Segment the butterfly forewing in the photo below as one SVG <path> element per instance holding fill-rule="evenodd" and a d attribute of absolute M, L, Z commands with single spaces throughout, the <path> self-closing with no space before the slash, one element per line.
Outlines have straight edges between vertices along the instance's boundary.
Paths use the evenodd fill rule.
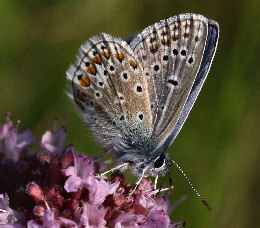
<path fill-rule="evenodd" d="M 207 37 L 207 19 L 200 15 L 188 14 L 184 14 L 164 20 L 154 25 L 147 28 L 134 39 L 130 44 L 134 51 L 139 57 L 139 61 L 143 63 L 144 72 L 151 72 L 147 76 L 151 105 L 153 127 L 152 138 L 156 139 L 157 143 L 157 148 L 161 146 L 174 128 L 179 118 L 189 94 L 199 69 L 203 54 Z"/>
<path fill-rule="evenodd" d="M 151 116 L 147 82 L 143 77 L 143 71 L 134 54 L 126 42 L 106 34 L 101 34 L 100 37 L 91 37 L 80 49 L 76 64 L 71 66 L 67 73 L 67 78 L 69 79 L 71 90 L 73 94 L 75 102 L 82 111 L 82 115 L 88 126 L 101 143 L 105 146 L 110 143 L 114 143 L 120 141 L 125 143 L 129 146 L 143 144 L 151 134 Z M 106 138 L 109 134 L 109 139 Z"/>
<path fill-rule="evenodd" d="M 168 147 L 178 134 L 181 129 L 183 124 L 188 116 L 191 109 L 201 89 L 209 71 L 217 46 L 219 33 L 219 27 L 217 22 L 210 20 L 209 19 L 208 28 L 208 32 L 207 39 L 204 52 L 203 57 L 198 74 L 197 75 L 194 82 L 190 93 L 183 109 L 180 116 L 178 121 L 173 130 L 169 136 L 165 141 L 162 147 L 163 147 L 162 150 L 164 150 Z"/>

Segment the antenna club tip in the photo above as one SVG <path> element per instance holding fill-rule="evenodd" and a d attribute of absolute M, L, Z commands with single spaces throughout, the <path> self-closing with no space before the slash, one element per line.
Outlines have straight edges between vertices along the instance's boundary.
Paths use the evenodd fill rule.
<path fill-rule="evenodd" d="M 206 206 L 209 211 L 212 211 L 212 209 L 210 205 L 203 199 L 202 198 L 202 203 Z"/>

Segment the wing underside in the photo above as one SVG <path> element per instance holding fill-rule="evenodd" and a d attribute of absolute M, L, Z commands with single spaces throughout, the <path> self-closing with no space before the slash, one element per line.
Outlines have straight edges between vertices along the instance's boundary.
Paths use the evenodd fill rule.
<path fill-rule="evenodd" d="M 167 19 L 148 27 L 134 37 L 129 38 L 128 43 L 118 38 L 105 34 L 91 38 L 80 48 L 76 63 L 71 65 L 67 73 L 67 77 L 74 100 L 80 110 L 80 113 L 91 131 L 101 144 L 106 147 L 117 145 L 116 151 L 121 154 L 116 154 L 117 159 L 123 155 L 123 150 L 126 154 L 132 150 L 139 151 L 144 157 L 143 150 L 148 152 L 165 150 L 177 136 L 189 113 L 206 78 L 216 49 L 218 36 L 218 24 L 200 15 L 192 14 L 183 14 L 178 16 Z"/>
<path fill-rule="evenodd" d="M 74 100 L 78 107 L 81 115 L 89 128 L 101 144 L 106 148 L 110 144 L 117 146 L 128 147 L 132 148 L 136 145 L 144 144 L 151 132 L 151 118 L 149 98 L 147 84 L 143 77 L 143 73 L 141 68 L 128 44 L 124 41 L 106 34 L 102 34 L 99 36 L 90 38 L 86 43 L 82 45 L 77 56 L 76 64 L 72 64 L 67 73 L 67 77 Z M 123 150 L 128 148 L 119 148 Z"/>
<path fill-rule="evenodd" d="M 182 111 L 179 119 L 173 130 L 163 145 L 163 150 L 165 150 L 172 142 L 176 137 L 181 129 L 188 116 L 190 111 L 193 106 L 198 95 L 204 83 L 210 69 L 212 61 L 213 60 L 217 45 L 219 33 L 218 23 L 217 25 L 215 21 L 209 21 L 208 28 L 208 32 L 206 44 L 204 53 L 201 65 L 198 73 L 196 77 L 190 93 L 184 107 Z"/>
<path fill-rule="evenodd" d="M 150 140 L 155 142 L 156 146 L 156 150 L 162 146 L 167 147 L 176 136 L 187 117 L 206 77 L 213 55 L 210 56 L 208 49 L 213 49 L 213 53 L 216 45 L 216 39 L 211 41 L 212 27 L 217 27 L 217 24 L 200 15 L 192 14 L 184 14 L 167 19 L 146 28 L 140 33 L 130 42 L 130 46 L 142 64 L 144 73 L 147 79 L 151 106 L 152 120 L 152 135 Z"/>

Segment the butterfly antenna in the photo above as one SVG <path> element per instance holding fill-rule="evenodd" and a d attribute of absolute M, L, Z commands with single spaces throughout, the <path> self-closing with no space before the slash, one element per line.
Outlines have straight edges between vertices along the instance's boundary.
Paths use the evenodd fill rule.
<path fill-rule="evenodd" d="M 189 185 L 190 185 L 192 189 L 200 200 L 208 209 L 210 211 L 212 210 L 210 206 L 207 202 L 198 192 L 195 188 L 193 184 L 191 182 L 187 175 L 186 175 L 182 169 L 178 164 L 178 163 L 171 159 L 173 163 L 181 172 L 187 181 Z"/>

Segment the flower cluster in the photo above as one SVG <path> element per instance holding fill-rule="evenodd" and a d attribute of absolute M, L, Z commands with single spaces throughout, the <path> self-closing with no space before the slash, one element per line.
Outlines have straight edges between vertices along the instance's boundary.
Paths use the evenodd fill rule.
<path fill-rule="evenodd" d="M 164 197 L 155 196 L 152 180 L 144 179 L 134 193 L 130 194 L 132 187 L 130 184 L 125 183 L 125 179 L 123 174 L 117 173 L 108 178 L 99 174 L 103 166 L 102 163 L 97 163 L 85 156 L 76 153 L 72 144 L 64 149 L 64 144 L 66 133 L 65 127 L 46 131 L 43 135 L 40 143 L 36 142 L 30 130 L 28 130 L 21 134 L 18 133 L 18 128 L 8 117 L 8 121 L 0 127 L 0 224 L 5 227 L 16 228 L 24 227 L 35 228 L 61 228 L 65 227 L 74 228 L 95 228 L 112 227 L 121 228 L 140 227 L 145 228 L 156 227 L 161 228 L 178 227 L 185 226 L 184 222 L 179 223 L 171 222 L 168 215 L 168 200 Z"/>

